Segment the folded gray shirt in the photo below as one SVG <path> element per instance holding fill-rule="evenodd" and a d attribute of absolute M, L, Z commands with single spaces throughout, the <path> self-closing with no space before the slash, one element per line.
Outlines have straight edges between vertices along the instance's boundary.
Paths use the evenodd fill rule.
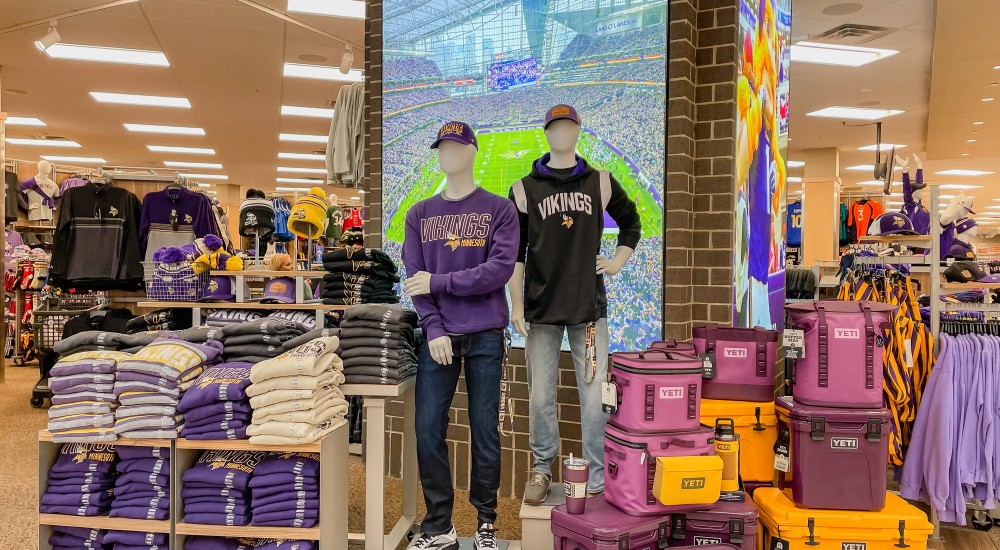
<path fill-rule="evenodd" d="M 316 329 L 296 337 L 282 344 L 283 349 L 287 351 L 321 337 L 340 336 L 340 328 L 323 328 L 321 329 Z M 339 355 L 341 350 L 339 349 L 335 352 Z"/>
<path fill-rule="evenodd" d="M 222 329 L 218 327 L 196 327 L 183 330 L 178 333 L 179 339 L 194 343 L 203 343 L 207 341 L 221 341 L 223 337 Z"/>
<path fill-rule="evenodd" d="M 227 347 L 248 344 L 282 345 L 286 342 L 296 337 L 294 334 L 289 333 L 287 334 L 252 334 L 232 336 L 224 339 L 224 346 Z"/>
<path fill-rule="evenodd" d="M 303 324 L 296 322 L 271 318 L 267 318 L 233 325 L 229 325 L 223 328 L 223 332 L 226 338 L 232 336 L 258 334 L 288 334 L 299 335 L 309 331 Z"/>
<path fill-rule="evenodd" d="M 68 337 L 58 341 L 53 346 L 53 351 L 61 355 L 65 355 L 70 351 L 83 346 L 96 346 L 101 350 L 118 350 L 121 334 L 117 333 L 100 331 L 86 331 Z"/>

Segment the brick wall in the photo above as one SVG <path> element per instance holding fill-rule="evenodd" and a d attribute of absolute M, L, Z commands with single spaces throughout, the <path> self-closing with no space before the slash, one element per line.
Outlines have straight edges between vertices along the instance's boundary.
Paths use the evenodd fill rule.
<path fill-rule="evenodd" d="M 365 207 L 365 246 L 373 248 L 381 247 L 382 241 L 382 67 L 382 0 L 367 0 L 367 18 L 365 26 L 365 48 L 366 99 L 368 108 L 364 115 L 365 141 L 365 177 L 362 186 L 366 192 L 363 198 Z"/>

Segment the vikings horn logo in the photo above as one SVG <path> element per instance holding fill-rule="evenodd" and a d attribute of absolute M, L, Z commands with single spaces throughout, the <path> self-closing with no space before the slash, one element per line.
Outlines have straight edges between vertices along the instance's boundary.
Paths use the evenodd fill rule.
<path fill-rule="evenodd" d="M 459 237 L 452 233 L 447 233 L 448 240 L 444 245 L 449 247 L 454 251 L 461 246 Z"/>
<path fill-rule="evenodd" d="M 895 217 L 893 224 L 894 225 L 898 227 L 902 227 L 905 225 L 905 221 L 900 217 Z"/>
<path fill-rule="evenodd" d="M 562 214 L 562 218 L 563 220 L 561 224 L 562 225 L 568 228 L 570 228 L 573 226 L 574 222 L 572 218 L 565 214 Z"/>
<path fill-rule="evenodd" d="M 210 463 L 209 468 L 212 470 L 216 470 L 225 467 L 227 462 L 225 458 L 220 458 Z"/>
<path fill-rule="evenodd" d="M 110 216 L 117 216 L 119 211 L 118 210 L 118 209 L 113 206 L 109 207 Z"/>
<path fill-rule="evenodd" d="M 84 462 L 87 458 L 89 453 L 85 450 L 81 452 L 76 454 L 73 459 L 74 462 L 79 464 Z"/>

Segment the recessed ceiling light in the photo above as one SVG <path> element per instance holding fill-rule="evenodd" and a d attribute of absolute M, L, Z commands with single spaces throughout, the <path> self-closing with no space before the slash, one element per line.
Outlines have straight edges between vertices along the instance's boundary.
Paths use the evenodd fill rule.
<path fill-rule="evenodd" d="M 36 139 L 21 138 L 6 138 L 6 142 L 15 145 L 47 147 L 76 148 L 82 147 L 76 141 L 64 140 Z"/>
<path fill-rule="evenodd" d="M 894 50 L 849 46 L 845 46 L 808 42 L 803 41 L 797 43 L 791 47 L 791 60 L 795 62 L 813 63 L 854 67 L 859 67 L 878 60 L 893 56 L 899 52 Z"/>
<path fill-rule="evenodd" d="M 189 173 L 184 175 L 190 180 L 196 180 L 200 179 L 209 180 L 228 180 L 228 175 L 210 174 L 203 174 Z"/>
<path fill-rule="evenodd" d="M 184 135 L 190 135 L 205 136 L 205 130 L 201 128 L 176 126 L 137 124 L 127 123 L 123 125 L 130 131 L 136 132 L 153 133 Z"/>
<path fill-rule="evenodd" d="M 996 99 L 993 97 L 986 97 L 981 99 L 982 102 L 992 102 Z"/>
<path fill-rule="evenodd" d="M 297 106 L 281 105 L 281 115 L 290 116 L 298 116 L 318 118 L 325 118 L 329 119 L 333 118 L 335 110 L 331 108 L 321 108 Z"/>
<path fill-rule="evenodd" d="M 787 181 L 793 183 L 797 183 L 802 182 L 802 178 L 800 177 L 789 177 L 788 176 Z"/>
<path fill-rule="evenodd" d="M 965 157 L 970 156 L 970 153 L 963 153 L 960 155 Z"/>
<path fill-rule="evenodd" d="M 997 65 L 992 68 L 995 70 L 1000 70 L 1000 65 Z"/>
<path fill-rule="evenodd" d="M 787 167 L 791 168 L 795 168 L 804 167 L 806 163 L 804 162 L 806 161 L 796 161 L 790 160 L 786 162 Z"/>
<path fill-rule="evenodd" d="M 146 65 L 166 67 L 170 66 L 166 57 L 162 52 L 142 50 L 115 48 L 59 43 L 46 49 L 44 54 L 56 59 L 60 59 Z"/>
<path fill-rule="evenodd" d="M 217 194 L 217 191 L 213 190 L 208 190 L 203 192 L 210 194 Z"/>
<path fill-rule="evenodd" d="M 360 69 L 352 69 L 346 74 L 341 72 L 338 67 L 334 67 L 291 63 L 284 63 L 283 75 L 287 77 L 295 77 L 355 83 L 364 81 L 364 71 Z"/>
<path fill-rule="evenodd" d="M 84 164 L 106 164 L 107 160 L 97 157 L 83 157 L 71 156 L 49 155 L 42 155 L 41 158 L 55 162 L 68 162 Z"/>
<path fill-rule="evenodd" d="M 294 183 L 319 184 L 323 183 L 323 179 L 313 178 L 289 178 L 279 177 L 275 180 L 280 183 Z"/>
<path fill-rule="evenodd" d="M 277 192 L 278 191 L 291 192 L 309 192 L 312 188 L 289 187 L 282 187 L 280 186 L 275 188 Z"/>
<path fill-rule="evenodd" d="M 172 146 L 147 145 L 148 150 L 152 152 L 181 153 L 186 154 L 215 155 L 216 153 L 215 149 L 209 148 L 186 147 Z"/>
<path fill-rule="evenodd" d="M 942 189 L 957 189 L 961 190 L 978 189 L 984 187 L 979 185 L 959 184 L 943 184 L 936 186 Z"/>
<path fill-rule="evenodd" d="M 967 143 L 974 143 L 978 140 L 974 139 L 967 139 Z"/>
<path fill-rule="evenodd" d="M 219 163 L 206 163 L 194 162 L 172 161 L 164 161 L 164 165 L 168 167 L 183 168 L 215 169 L 222 169 L 223 165 Z"/>
<path fill-rule="evenodd" d="M 808 113 L 807 116 L 832 118 L 837 118 L 863 120 L 875 120 L 897 115 L 903 113 L 903 110 L 880 109 L 834 106 Z"/>
<path fill-rule="evenodd" d="M 9 126 L 47 126 L 44 122 L 37 118 L 33 117 L 24 117 L 8 116 L 4 123 Z"/>
<path fill-rule="evenodd" d="M 986 123 L 983 121 L 977 121 L 973 122 L 973 125 L 983 125 Z"/>
<path fill-rule="evenodd" d="M 315 160 L 324 161 L 326 156 L 319 154 L 288 153 L 283 152 L 279 152 L 278 157 L 282 159 L 301 160 Z"/>
<path fill-rule="evenodd" d="M 948 170 L 940 171 L 936 172 L 937 175 L 968 176 L 975 176 L 990 175 L 996 173 L 992 171 L 973 170 L 957 169 L 952 169 Z"/>
<path fill-rule="evenodd" d="M 280 173 L 297 173 L 320 174 L 326 174 L 328 170 L 320 168 L 287 167 L 278 167 L 277 170 Z"/>
<path fill-rule="evenodd" d="M 199 187 L 206 188 L 211 187 L 211 184 L 207 183 L 199 183 L 197 184 Z"/>
<path fill-rule="evenodd" d="M 99 92 L 88 92 L 96 101 L 104 103 L 144 106 L 173 107 L 190 109 L 191 105 L 188 99 L 181 97 L 176 97 L 145 95 Z"/>
<path fill-rule="evenodd" d="M 993 82 L 989 84 L 989 87 L 995 87 L 999 85 L 1000 85 L 1000 83 L 996 82 Z"/>
<path fill-rule="evenodd" d="M 288 0 L 287 5 L 287 11 L 290 12 L 312 14 L 357 19 L 365 19 L 365 2 L 356 0 Z"/>
<path fill-rule="evenodd" d="M 898 144 L 882 143 L 881 145 L 880 152 L 885 152 L 890 151 L 894 148 L 897 149 L 901 149 L 907 147 L 906 145 L 902 144 Z M 859 147 L 858 150 L 863 151 L 875 151 L 876 147 L 876 144 L 872 144 L 864 147 Z"/>
<path fill-rule="evenodd" d="M 1000 205 L 989 205 L 984 208 L 991 209 L 1000 209 Z M 1000 200 L 1000 199 L 993 199 L 996 200 Z"/>
<path fill-rule="evenodd" d="M 281 133 L 279 136 L 279 141 L 294 142 L 321 143 L 326 143 L 328 140 L 328 136 L 322 135 L 296 134 L 288 133 Z"/>

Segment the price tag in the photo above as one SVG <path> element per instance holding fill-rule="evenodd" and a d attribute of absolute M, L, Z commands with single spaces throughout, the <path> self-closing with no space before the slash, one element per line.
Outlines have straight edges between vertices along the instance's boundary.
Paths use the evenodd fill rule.
<path fill-rule="evenodd" d="M 904 340 L 905 356 L 905 366 L 908 371 L 912 371 L 914 364 L 914 360 L 911 340 Z"/>
<path fill-rule="evenodd" d="M 790 550 L 790 546 L 789 542 L 783 539 L 775 537 L 770 540 L 769 550 Z"/>
<path fill-rule="evenodd" d="M 786 357 L 794 359 L 800 359 L 805 357 L 804 350 L 804 333 L 802 330 L 790 329 L 785 329 L 783 332 L 782 346 L 786 351 Z"/>
<path fill-rule="evenodd" d="M 714 351 L 701 354 L 703 362 L 703 372 L 702 377 L 705 379 L 714 379 L 716 376 L 716 356 Z"/>
<path fill-rule="evenodd" d="M 602 382 L 602 408 L 605 413 L 614 414 L 617 412 L 617 387 L 615 384 L 608 382 Z"/>
<path fill-rule="evenodd" d="M 775 455 L 775 461 L 774 466 L 776 470 L 786 473 L 790 471 L 790 459 L 789 442 L 785 439 L 781 439 L 776 442 L 774 447 Z"/>

